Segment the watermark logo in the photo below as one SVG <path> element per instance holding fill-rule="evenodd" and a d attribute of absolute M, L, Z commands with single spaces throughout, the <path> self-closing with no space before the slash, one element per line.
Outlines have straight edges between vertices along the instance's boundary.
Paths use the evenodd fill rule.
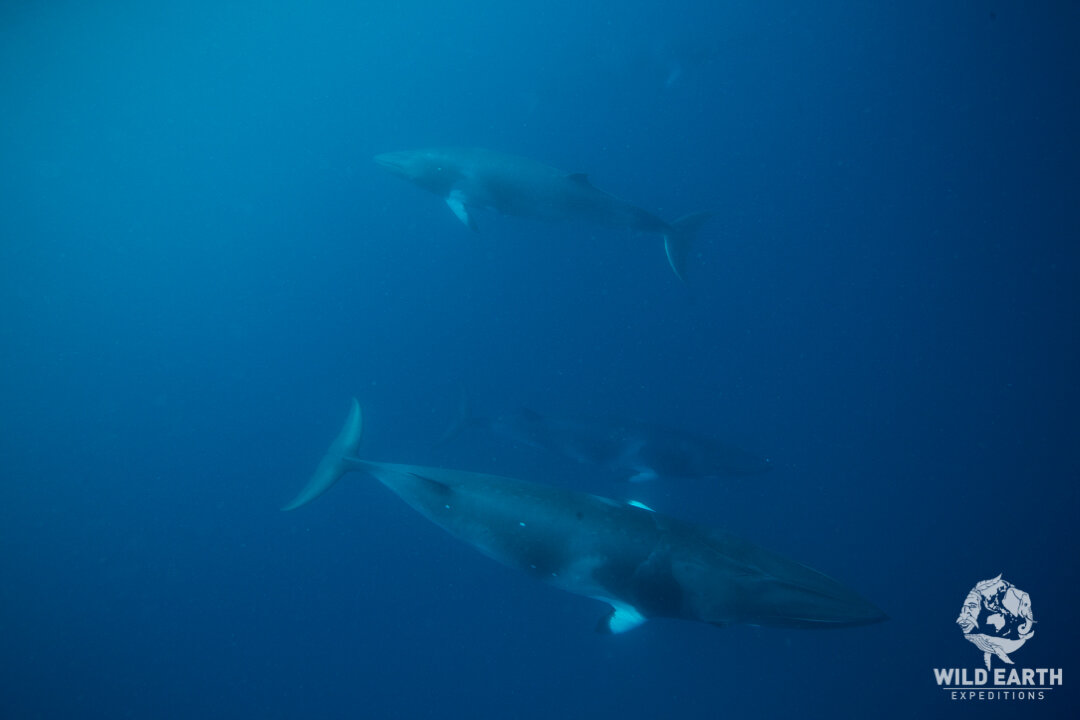
<path fill-rule="evenodd" d="M 968 593 L 956 622 L 960 627 L 965 637 L 984 653 L 984 661 L 987 671 L 991 670 L 992 657 L 996 656 L 1007 665 L 1015 664 L 1008 654 L 1018 651 L 1034 634 L 1034 619 L 1029 595 L 1002 578 L 1000 573 L 996 578 L 980 582 Z"/>
<path fill-rule="evenodd" d="M 1050 690 L 1062 685 L 1062 668 L 1019 668 L 1011 656 L 1022 648 L 1035 634 L 1035 622 L 1030 595 L 999 576 L 976 583 L 965 599 L 956 622 L 966 639 L 982 652 L 985 668 L 934 668 L 936 685 L 949 692 L 953 700 L 1043 700 Z M 999 660 L 995 668 L 994 657 Z"/>

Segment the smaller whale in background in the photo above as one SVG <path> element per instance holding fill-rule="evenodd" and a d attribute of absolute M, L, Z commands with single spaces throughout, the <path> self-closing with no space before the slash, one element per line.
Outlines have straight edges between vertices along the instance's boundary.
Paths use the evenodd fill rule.
<path fill-rule="evenodd" d="M 561 418 L 545 416 L 524 407 L 508 415 L 486 418 L 471 415 L 467 398 L 463 393 L 457 418 L 440 440 L 440 444 L 448 441 L 467 428 L 478 428 L 495 436 L 540 449 L 583 463 L 597 466 L 636 482 L 660 478 L 685 479 L 756 475 L 770 471 L 772 466 L 769 460 L 714 438 L 642 421 L 620 418 Z"/>
<path fill-rule="evenodd" d="M 487 556 L 562 590 L 603 601 L 611 606 L 596 628 L 612 634 L 627 631 L 654 617 L 678 618 L 721 626 L 734 623 L 791 628 L 833 628 L 874 623 L 888 619 L 881 610 L 845 586 L 819 572 L 733 536 L 687 523 L 641 507 L 555 486 L 478 473 L 437 468 L 366 461 L 356 456 L 363 428 L 359 404 L 354 400 L 345 424 L 305 487 L 283 510 L 295 510 L 320 496 L 347 472 L 358 471 L 374 477 L 422 515 Z"/>
<path fill-rule="evenodd" d="M 685 266 L 691 243 L 699 227 L 711 216 L 712 212 L 697 212 L 669 224 L 645 210 L 622 200 L 593 186 L 584 173 L 568 173 L 529 159 L 478 148 L 434 148 L 393 152 L 375 155 L 375 162 L 391 172 L 441 197 L 460 220 L 474 231 L 478 228 L 472 213 L 473 208 L 487 208 L 502 214 L 548 220 L 583 220 L 611 227 L 662 235 L 669 265 L 680 279 L 685 280 Z"/>

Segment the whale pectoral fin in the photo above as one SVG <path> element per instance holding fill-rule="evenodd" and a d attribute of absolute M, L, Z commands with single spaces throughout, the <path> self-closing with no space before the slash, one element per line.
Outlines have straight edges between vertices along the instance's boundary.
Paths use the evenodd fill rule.
<path fill-rule="evenodd" d="M 681 281 L 686 282 L 686 265 L 691 249 L 691 245 L 699 228 L 714 214 L 707 211 L 685 216 L 674 222 L 664 236 L 664 242 L 665 252 L 671 268 Z"/>
<path fill-rule="evenodd" d="M 447 204 L 456 217 L 468 227 L 475 232 L 479 231 L 477 224 L 470 214 L 466 204 L 464 194 L 456 190 L 450 193 L 445 200 Z"/>
<path fill-rule="evenodd" d="M 603 634 L 619 634 L 633 629 L 644 623 L 647 619 L 633 606 L 621 603 L 609 601 L 612 605 L 612 610 L 597 623 L 596 632 Z"/>
<path fill-rule="evenodd" d="M 586 173 L 571 173 L 567 175 L 567 179 L 577 183 L 592 187 L 592 185 Z"/>
<path fill-rule="evenodd" d="M 994 654 L 1000 659 L 1004 662 L 1010 665 L 1014 663 L 1010 658 L 1004 651 L 1004 650 L 999 647 L 994 649 Z"/>

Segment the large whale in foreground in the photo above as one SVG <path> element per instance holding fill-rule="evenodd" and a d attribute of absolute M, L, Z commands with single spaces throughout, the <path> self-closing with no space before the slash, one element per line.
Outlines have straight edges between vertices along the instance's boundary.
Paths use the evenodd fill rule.
<path fill-rule="evenodd" d="M 436 468 L 366 461 L 355 457 L 363 428 L 359 404 L 353 400 L 346 423 L 305 487 L 283 510 L 297 509 L 322 495 L 346 472 L 361 471 L 375 477 L 425 517 L 488 556 L 564 590 L 608 603 L 612 607 L 599 624 L 598 631 L 624 632 L 654 617 L 682 618 L 721 626 L 733 623 L 796 628 L 826 628 L 869 624 L 887 619 L 882 611 L 843 585 L 814 570 L 735 537 L 689 524 L 644 508 L 554 486 L 477 473 Z"/>
<path fill-rule="evenodd" d="M 375 162 L 386 169 L 443 198 L 457 217 L 475 231 L 477 226 L 471 211 L 475 208 L 488 208 L 502 214 L 551 220 L 580 219 L 612 227 L 662 235 L 669 264 L 678 277 L 685 280 L 685 265 L 694 233 L 713 213 L 701 212 L 688 215 L 670 224 L 643 209 L 626 202 L 593 186 L 584 173 L 567 173 L 527 158 L 504 154 L 481 148 L 434 148 L 419 150 L 392 152 L 376 155 Z"/>

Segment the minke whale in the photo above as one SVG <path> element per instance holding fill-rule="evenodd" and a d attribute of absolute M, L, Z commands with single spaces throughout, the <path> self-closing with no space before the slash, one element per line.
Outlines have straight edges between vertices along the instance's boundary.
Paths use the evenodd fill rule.
<path fill-rule="evenodd" d="M 757 475 L 770 471 L 772 467 L 770 460 L 714 438 L 656 424 L 627 418 L 550 417 L 522 407 L 511 414 L 486 418 L 473 416 L 463 394 L 458 417 L 440 439 L 440 444 L 448 441 L 467 428 L 478 428 L 494 436 L 539 449 L 581 463 L 597 466 L 631 481 L 638 482 L 658 479 L 691 479 Z"/>
<path fill-rule="evenodd" d="M 721 626 L 736 623 L 787 628 L 832 628 L 875 623 L 886 619 L 885 613 L 853 591 L 821 573 L 736 537 L 671 518 L 643 507 L 549 485 L 472 472 L 362 460 L 356 455 L 362 432 L 362 414 L 355 398 L 343 427 L 303 490 L 282 510 L 294 510 L 319 497 L 347 472 L 362 472 L 374 477 L 425 517 L 489 557 L 561 589 L 605 602 L 611 607 L 596 627 L 601 632 L 624 633 L 651 618 L 678 618 Z"/>
<path fill-rule="evenodd" d="M 478 148 L 435 148 L 394 152 L 375 155 L 374 162 L 395 174 L 443 198 L 455 215 L 472 230 L 478 229 L 472 211 L 476 208 L 487 208 L 506 215 L 553 220 L 581 219 L 606 226 L 662 235 L 669 265 L 679 278 L 685 281 L 685 266 L 693 238 L 699 228 L 713 213 L 699 212 L 688 215 L 670 224 L 643 209 L 622 200 L 593 186 L 584 173 L 568 173 L 529 159 Z"/>

